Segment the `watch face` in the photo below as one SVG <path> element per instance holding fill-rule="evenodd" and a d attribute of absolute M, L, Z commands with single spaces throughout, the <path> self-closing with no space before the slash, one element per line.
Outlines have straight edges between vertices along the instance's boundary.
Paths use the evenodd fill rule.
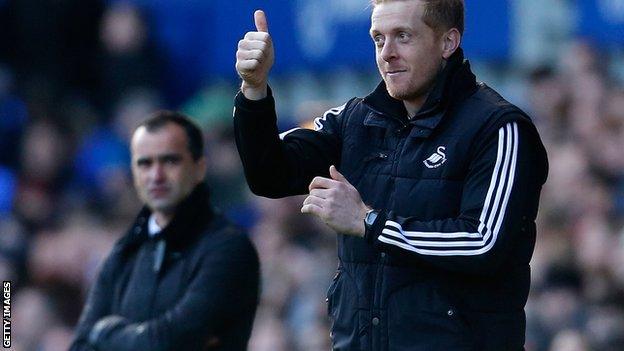
<path fill-rule="evenodd" d="M 378 214 L 378 212 L 376 211 L 369 211 L 366 216 L 365 219 L 365 224 L 368 226 L 372 226 Z"/>

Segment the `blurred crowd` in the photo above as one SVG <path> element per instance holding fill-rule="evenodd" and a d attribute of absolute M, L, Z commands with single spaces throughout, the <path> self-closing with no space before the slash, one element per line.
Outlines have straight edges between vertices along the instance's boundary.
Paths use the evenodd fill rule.
<path fill-rule="evenodd" d="M 211 81 L 180 103 L 172 103 L 163 75 L 167 65 L 151 40 L 148 17 L 131 3 L 70 0 L 45 2 L 25 0 L 0 2 L 0 20 L 6 30 L 0 31 L 0 176 L 0 278 L 13 281 L 12 310 L 13 351 L 66 351 L 86 294 L 98 270 L 98 265 L 134 218 L 141 205 L 135 196 L 129 171 L 128 139 L 136 124 L 150 112 L 160 108 L 176 108 L 194 117 L 205 131 L 209 166 L 207 177 L 214 203 L 232 220 L 247 229 L 259 251 L 262 267 L 262 297 L 250 345 L 250 351 L 312 351 L 329 349 L 328 322 L 324 295 L 336 268 L 335 235 L 315 219 L 299 213 L 302 197 L 273 200 L 252 196 L 246 185 L 233 139 L 231 109 L 238 81 Z M 610 70 L 614 56 L 583 41 L 573 42 L 556 62 L 529 68 L 505 67 L 501 71 L 512 80 L 509 97 L 533 116 L 547 148 L 550 162 L 550 177 L 543 191 L 538 222 L 538 239 L 532 263 L 533 283 L 527 310 L 527 351 L 624 351 L 624 81 Z M 345 72 L 339 84 L 328 84 L 332 78 L 302 73 L 293 77 L 278 77 L 271 83 L 277 95 L 281 130 L 308 123 L 312 118 L 356 93 L 360 96 L 375 87 L 376 72 Z"/>

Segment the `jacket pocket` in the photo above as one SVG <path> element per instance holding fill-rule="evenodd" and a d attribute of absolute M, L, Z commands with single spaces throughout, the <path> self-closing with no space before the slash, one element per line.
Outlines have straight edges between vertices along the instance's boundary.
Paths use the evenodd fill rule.
<path fill-rule="evenodd" d="M 377 149 L 375 150 L 371 150 L 361 155 L 355 157 L 354 161 L 356 161 L 354 169 L 356 173 L 361 175 L 368 174 L 377 174 L 382 173 L 389 172 L 388 166 L 391 165 L 393 154 L 392 150 Z"/>
<path fill-rule="evenodd" d="M 334 296 L 338 280 L 340 277 L 342 271 L 340 267 L 336 270 L 336 272 L 328 289 L 326 295 L 327 311 L 327 315 L 331 317 L 332 315 L 332 308 Z"/>
<path fill-rule="evenodd" d="M 360 340 L 359 332 L 360 328 L 358 308 L 358 299 L 357 288 L 353 280 L 343 268 L 339 268 L 328 290 L 327 297 L 328 312 L 331 322 L 330 336 L 332 343 L 332 350 L 346 351 L 347 350 L 359 350 Z"/>
<path fill-rule="evenodd" d="M 388 351 L 426 350 L 435 351 L 441 350 L 466 351 L 476 351 L 471 330 L 462 311 L 431 286 L 417 283 L 400 289 L 389 296 L 387 305 L 388 331 Z"/>

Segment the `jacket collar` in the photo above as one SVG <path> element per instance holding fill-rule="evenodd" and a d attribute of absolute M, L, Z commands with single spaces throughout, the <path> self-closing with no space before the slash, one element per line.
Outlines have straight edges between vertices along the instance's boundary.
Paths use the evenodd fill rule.
<path fill-rule="evenodd" d="M 373 92 L 364 98 L 363 103 L 370 109 L 380 115 L 398 120 L 405 124 L 409 122 L 416 126 L 432 130 L 439 124 L 448 109 L 458 102 L 473 94 L 477 87 L 475 75 L 471 72 L 469 61 L 464 60 L 463 50 L 459 48 L 451 57 L 444 68 L 439 72 L 424 104 L 414 117 L 408 121 L 405 107 L 402 101 L 392 98 L 388 93 L 383 79 Z M 372 118 L 367 118 L 366 125 L 380 125 Z"/>
<path fill-rule="evenodd" d="M 214 210 L 211 205 L 209 199 L 209 190 L 207 185 L 202 182 L 196 186 L 186 199 L 180 203 L 173 218 L 167 226 L 159 233 L 155 237 L 165 239 L 168 246 L 174 249 L 181 249 L 194 242 L 214 216 Z M 147 225 L 148 220 L 152 212 L 147 206 L 144 206 L 139 213 L 131 230 L 124 239 L 126 249 L 130 249 L 139 245 L 150 238 L 148 234 Z"/>

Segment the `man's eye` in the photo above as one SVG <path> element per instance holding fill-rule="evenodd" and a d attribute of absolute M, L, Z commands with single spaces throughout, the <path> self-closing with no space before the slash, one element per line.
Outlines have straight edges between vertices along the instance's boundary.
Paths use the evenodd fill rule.
<path fill-rule="evenodd" d="M 373 39 L 374 43 L 379 47 L 383 46 L 384 42 L 384 40 L 383 36 L 379 35 L 376 35 Z"/>
<path fill-rule="evenodd" d="M 408 39 L 409 37 L 409 35 L 405 32 L 400 32 L 398 35 L 399 39 L 403 41 Z"/>
<path fill-rule="evenodd" d="M 165 164 L 173 165 L 179 163 L 179 158 L 175 157 L 168 157 L 163 160 Z"/>

